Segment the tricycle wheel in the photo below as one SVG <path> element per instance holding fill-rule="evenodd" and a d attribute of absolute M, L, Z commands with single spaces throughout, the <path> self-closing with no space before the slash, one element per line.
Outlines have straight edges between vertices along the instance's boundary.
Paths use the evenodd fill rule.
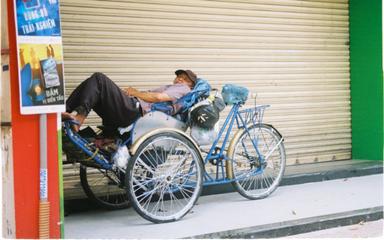
<path fill-rule="evenodd" d="M 202 190 L 203 175 L 202 158 L 200 153 L 191 140 L 179 133 L 175 132 L 164 132 L 153 135 L 144 141 L 130 160 L 127 167 L 127 173 L 126 177 L 128 197 L 135 210 L 144 218 L 152 222 L 157 223 L 172 222 L 180 219 L 190 211 L 196 202 Z"/>
<path fill-rule="evenodd" d="M 115 171 L 98 168 L 88 167 L 84 165 L 81 165 L 80 170 L 80 176 L 81 184 L 85 193 L 88 197 L 90 199 L 98 205 L 104 208 L 111 210 L 127 208 L 129 205 L 128 197 L 124 188 L 124 173 L 120 171 L 116 172 Z"/>

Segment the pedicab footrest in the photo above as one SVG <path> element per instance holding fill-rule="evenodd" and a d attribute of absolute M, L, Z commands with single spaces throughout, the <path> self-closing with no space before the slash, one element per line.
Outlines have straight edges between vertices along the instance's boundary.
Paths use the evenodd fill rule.
<path fill-rule="evenodd" d="M 67 154 L 67 158 L 68 162 L 78 162 L 87 166 L 100 168 L 101 167 L 106 169 L 110 169 L 111 167 L 108 156 L 97 148 L 93 143 L 79 135 L 79 134 L 75 132 L 71 129 L 72 121 L 64 121 L 63 146 L 63 151 Z"/>
<path fill-rule="evenodd" d="M 82 160 L 87 158 L 90 157 L 79 148 L 71 142 L 65 133 L 64 129 L 62 132 L 62 148 L 65 153 L 67 156 L 67 161 L 71 163 L 76 162 L 82 161 Z"/>

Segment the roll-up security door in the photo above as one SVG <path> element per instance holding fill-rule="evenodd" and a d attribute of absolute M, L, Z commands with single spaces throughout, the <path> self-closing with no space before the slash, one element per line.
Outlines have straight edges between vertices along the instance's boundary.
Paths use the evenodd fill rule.
<path fill-rule="evenodd" d="M 150 1 L 130 0 L 111 1 L 95 0 L 61 0 L 61 7 L 67 96 L 78 84 L 94 72 L 104 72 L 121 87 L 133 86 L 143 90 L 170 83 L 174 77 L 174 71 L 180 68 L 192 70 L 218 88 L 227 83 L 232 83 L 248 87 L 251 92 L 257 92 L 257 103 L 273 105 L 265 114 L 265 120 L 278 128 L 285 138 L 287 158 L 288 164 L 347 159 L 351 157 L 349 50 L 348 0 L 329 1 L 325 0 L 310 1 L 300 0 L 227 0 L 215 1 L 193 0 L 154 0 Z M 99 121 L 95 115 L 91 115 L 88 120 L 88 124 L 95 124 Z"/>

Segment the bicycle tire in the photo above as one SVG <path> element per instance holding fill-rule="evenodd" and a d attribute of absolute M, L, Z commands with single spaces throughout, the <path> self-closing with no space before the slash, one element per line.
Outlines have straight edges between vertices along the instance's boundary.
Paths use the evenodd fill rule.
<path fill-rule="evenodd" d="M 191 140 L 179 133 L 175 132 L 164 132 L 153 135 L 144 141 L 130 160 L 127 167 L 127 173 L 126 178 L 128 197 L 133 207 L 140 216 L 154 223 L 161 223 L 177 221 L 186 215 L 192 208 L 196 202 L 202 191 L 203 175 L 202 158 L 200 153 Z"/>
<path fill-rule="evenodd" d="M 228 151 L 228 155 L 229 159 L 226 163 L 226 171 L 228 179 L 236 179 L 232 183 L 233 187 L 244 197 L 252 200 L 265 198 L 274 192 L 280 183 L 285 170 L 286 158 L 284 144 L 281 135 L 271 125 L 263 124 L 257 124 L 247 127 L 249 133 L 243 129 L 238 130 L 230 144 Z M 252 143 L 252 139 L 257 144 L 257 148 L 260 154 L 264 157 L 268 157 L 264 163 L 259 157 Z"/>
<path fill-rule="evenodd" d="M 124 179 L 124 177 L 119 177 L 115 171 L 98 168 L 88 167 L 82 164 L 81 163 L 80 170 L 80 178 L 82 187 L 84 191 L 88 198 L 99 206 L 105 209 L 112 210 L 123 209 L 129 207 L 129 203 L 127 195 L 124 187 L 124 183 L 121 183 L 120 179 Z M 122 171 L 118 173 L 123 174 Z"/>

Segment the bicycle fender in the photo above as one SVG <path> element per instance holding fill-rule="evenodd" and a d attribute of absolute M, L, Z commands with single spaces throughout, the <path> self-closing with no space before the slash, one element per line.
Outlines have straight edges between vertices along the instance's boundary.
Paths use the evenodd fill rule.
<path fill-rule="evenodd" d="M 227 161 L 225 165 L 226 169 L 226 175 L 228 179 L 233 179 L 232 164 L 228 161 L 232 161 L 232 159 L 229 159 L 229 156 L 232 156 L 234 150 L 235 150 L 234 146 L 238 139 L 242 134 L 245 131 L 244 128 L 240 128 L 242 129 L 238 129 L 234 135 L 228 147 L 227 154 Z"/>
<path fill-rule="evenodd" d="M 276 132 L 280 138 L 283 138 L 282 134 L 272 125 L 270 124 L 262 124 L 268 126 L 272 128 L 274 132 Z M 284 139 L 283 140 L 284 142 Z"/>
<path fill-rule="evenodd" d="M 188 135 L 184 132 L 180 130 L 173 128 L 159 128 L 161 129 L 157 129 L 150 131 L 139 138 L 132 144 L 129 150 L 132 156 L 134 155 L 141 144 L 147 139 L 152 136 L 160 133 L 173 132 L 179 133 L 191 141 L 198 151 L 201 157 L 202 155 L 200 149 L 196 142 Z"/>

